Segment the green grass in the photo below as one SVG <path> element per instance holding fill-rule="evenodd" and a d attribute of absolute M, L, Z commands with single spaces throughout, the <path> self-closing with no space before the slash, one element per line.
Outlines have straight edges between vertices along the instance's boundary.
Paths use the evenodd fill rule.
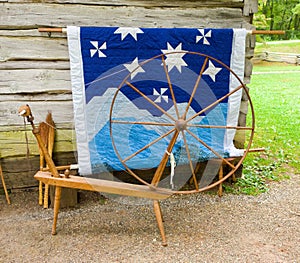
<path fill-rule="evenodd" d="M 269 182 L 281 180 L 288 177 L 289 173 L 295 173 L 299 174 L 300 168 L 300 159 L 299 155 L 300 151 L 300 67 L 295 65 L 275 64 L 274 66 L 265 63 L 263 64 L 254 66 L 254 73 L 252 76 L 250 87 L 250 93 L 254 106 L 256 123 L 254 140 L 252 148 L 257 148 L 264 147 L 266 152 L 258 154 L 249 153 L 244 162 L 243 177 L 238 180 L 234 187 L 227 186 L 225 190 L 235 193 L 242 193 L 254 195 L 267 191 Z M 260 72 L 270 72 L 266 74 L 257 74 Z"/>

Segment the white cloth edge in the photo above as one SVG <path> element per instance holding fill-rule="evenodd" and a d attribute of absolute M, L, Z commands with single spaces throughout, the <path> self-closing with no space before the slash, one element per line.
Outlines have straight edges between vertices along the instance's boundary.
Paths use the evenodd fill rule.
<path fill-rule="evenodd" d="M 244 78 L 245 56 L 245 49 L 247 30 L 245 29 L 233 29 L 232 52 L 231 57 L 231 61 L 230 66 L 231 70 L 235 72 L 242 82 Z M 242 96 L 242 88 L 239 91 L 232 94 L 229 98 L 228 104 L 227 119 L 227 126 L 237 126 L 239 114 L 236 113 L 239 112 Z M 225 133 L 224 144 L 224 152 L 229 154 L 230 157 L 235 156 L 240 156 L 244 154 L 244 150 L 238 149 L 234 146 L 233 142 L 236 131 L 235 129 L 227 129 Z M 230 74 L 230 81 L 229 92 L 230 92 L 237 88 L 240 84 L 237 78 L 232 74 Z"/>
<path fill-rule="evenodd" d="M 77 146 L 78 162 L 80 165 L 79 169 L 79 173 L 83 175 L 92 174 L 89 149 L 88 142 L 87 129 L 85 103 L 86 100 L 85 95 L 85 88 L 83 80 L 83 71 L 81 55 L 80 32 L 80 27 L 72 26 L 67 26 L 67 35 L 69 50 L 72 91 L 73 102 L 73 106 L 75 126 Z"/>

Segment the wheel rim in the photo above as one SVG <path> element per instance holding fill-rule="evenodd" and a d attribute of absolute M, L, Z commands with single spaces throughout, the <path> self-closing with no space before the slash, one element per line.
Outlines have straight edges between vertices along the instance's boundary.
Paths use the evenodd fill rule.
<path fill-rule="evenodd" d="M 200 66 L 200 71 L 194 82 L 189 99 L 185 106 L 185 110 L 181 111 L 179 108 L 178 96 L 172 83 L 165 59 L 165 54 L 159 55 L 143 62 L 124 79 L 116 91 L 111 104 L 110 113 L 110 135 L 113 147 L 118 158 L 127 171 L 136 179 L 140 182 L 154 189 L 161 186 L 162 178 L 170 158 L 170 154 L 178 141 L 178 137 L 183 142 L 183 146 L 187 159 L 187 164 L 194 189 L 188 190 L 172 189 L 171 193 L 182 194 L 186 194 L 204 191 L 213 188 L 226 180 L 235 173 L 242 163 L 246 156 L 250 148 L 253 139 L 255 122 L 253 105 L 248 91 L 246 87 L 237 75 L 226 65 L 222 62 L 210 56 L 204 54 L 193 52 L 172 52 L 172 54 L 187 54 L 201 58 L 203 62 Z M 175 114 L 171 114 L 163 108 L 148 95 L 138 88 L 134 81 L 130 81 L 132 75 L 139 71 L 141 67 L 155 60 L 161 61 L 166 78 L 166 82 L 169 89 L 169 95 L 172 99 Z M 200 124 L 197 121 L 193 123 L 194 120 L 213 110 L 229 98 L 242 90 L 247 98 L 249 103 L 250 115 L 252 119 L 251 124 L 247 127 L 220 125 Z M 203 77 L 206 67 L 212 61 L 227 71 L 231 77 L 235 78 L 238 84 L 235 88 L 206 105 L 199 110 L 191 114 L 191 108 Z M 197 131 L 206 129 L 213 130 L 223 130 L 226 132 L 230 130 L 250 132 L 248 142 L 243 153 L 235 165 L 230 162 L 198 135 L 202 133 Z M 124 87 L 129 89 L 135 93 L 153 108 L 161 113 L 163 117 L 159 118 L 155 121 L 124 121 L 121 116 L 115 114 L 118 102 L 118 97 Z M 128 126 L 141 125 L 149 127 L 154 126 L 160 126 L 167 130 L 163 132 L 156 138 L 124 157 L 123 151 L 121 154 L 116 137 L 115 126 Z M 195 141 L 208 151 L 214 156 L 213 161 L 217 161 L 218 165 L 226 164 L 232 169 L 220 179 L 203 186 L 197 177 L 196 165 L 193 159 L 189 144 L 190 139 Z M 160 161 L 150 182 L 143 179 L 132 169 L 128 163 L 139 155 L 165 139 L 169 140 L 166 148 L 162 149 L 163 153 Z M 167 187 L 167 191 L 171 190 Z"/>

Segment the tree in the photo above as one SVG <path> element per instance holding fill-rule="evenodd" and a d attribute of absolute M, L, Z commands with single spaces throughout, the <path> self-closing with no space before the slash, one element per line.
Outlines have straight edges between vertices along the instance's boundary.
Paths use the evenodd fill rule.
<path fill-rule="evenodd" d="M 292 10 L 293 13 L 295 17 L 294 22 L 294 27 L 295 31 L 298 31 L 299 33 L 300 29 L 300 3 L 296 5 Z"/>
<path fill-rule="evenodd" d="M 271 39 L 283 39 L 300 38 L 300 0 L 259 0 L 259 9 L 258 13 L 254 17 L 254 24 L 258 29 L 273 30 L 285 30 L 286 34 L 282 36 L 271 36 L 265 37 Z"/>

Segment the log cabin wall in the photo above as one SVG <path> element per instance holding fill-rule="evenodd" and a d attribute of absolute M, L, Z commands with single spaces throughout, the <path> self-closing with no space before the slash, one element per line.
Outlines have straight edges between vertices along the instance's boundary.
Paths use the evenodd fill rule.
<path fill-rule="evenodd" d="M 57 128 L 54 158 L 59 165 L 77 161 L 74 154 L 76 148 L 73 131 L 73 115 L 68 53 L 66 36 L 60 33 L 54 33 L 50 36 L 46 33 L 39 33 L 37 27 L 64 27 L 68 25 L 85 26 L 120 26 L 153 27 L 239 28 L 253 29 L 251 24 L 253 15 L 257 10 L 257 0 L 200 0 L 196 1 L 128 0 L 112 0 L 108 1 L 86 0 L 0 0 L 0 117 L 0 156 L 7 187 L 11 189 L 18 189 L 38 185 L 32 176 L 39 168 L 37 144 L 30 131 L 30 126 L 25 127 L 22 118 L 17 115 L 17 110 L 21 105 L 29 103 L 34 114 L 36 123 L 44 120 L 48 111 L 51 110 Z M 251 60 L 256 39 L 251 35 L 247 41 L 245 82 L 249 83 L 252 70 Z M 240 116 L 240 122 L 244 124 L 247 112 L 247 101 L 243 101 Z"/>

